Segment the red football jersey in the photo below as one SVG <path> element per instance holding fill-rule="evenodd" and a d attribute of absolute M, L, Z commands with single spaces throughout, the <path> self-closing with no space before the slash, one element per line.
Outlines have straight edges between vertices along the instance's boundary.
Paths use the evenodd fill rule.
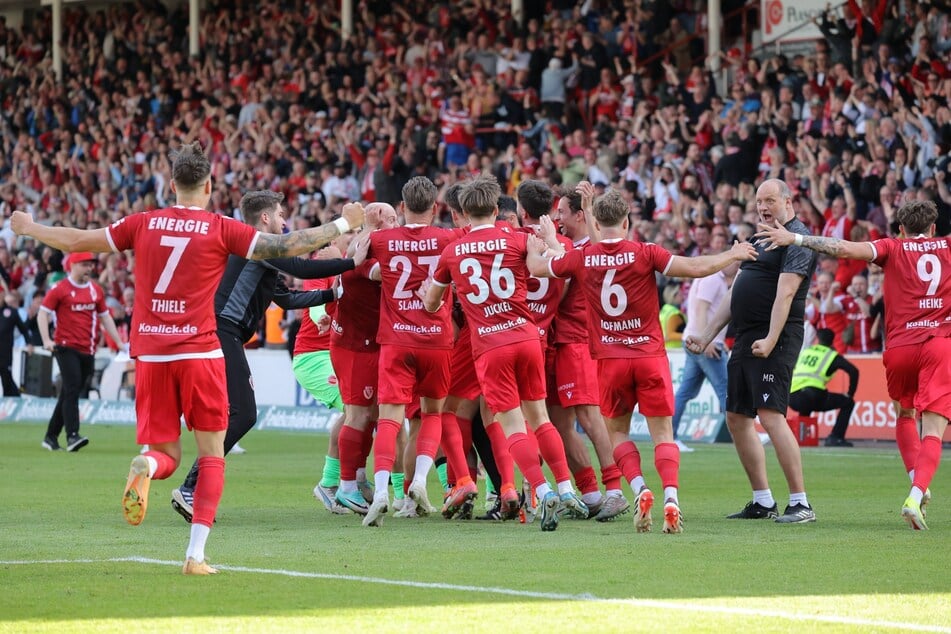
<path fill-rule="evenodd" d="M 356 271 L 346 271 L 340 276 L 342 293 L 336 303 L 337 308 L 331 324 L 331 339 L 332 345 L 356 351 L 371 352 L 378 350 L 379 346 L 376 341 L 380 318 L 380 308 L 381 288 L 379 283 L 368 279 Z"/>
<path fill-rule="evenodd" d="M 526 301 L 528 272 L 525 260 L 527 249 L 527 234 L 506 232 L 493 225 L 485 225 L 474 228 L 464 237 L 450 244 L 442 253 L 434 277 L 434 283 L 445 287 L 453 282 L 471 333 L 473 357 L 477 358 L 487 350 L 525 340 L 538 340 L 538 331 Z"/>
<path fill-rule="evenodd" d="M 640 243 L 627 240 L 606 240 L 570 251 L 549 261 L 551 273 L 559 277 L 571 276 L 582 289 L 587 302 L 588 318 L 594 336 L 589 337 L 592 356 L 596 359 L 665 356 L 664 339 L 659 319 L 659 304 L 655 272 L 666 273 L 673 256 L 664 249 L 652 243 Z"/>
<path fill-rule="evenodd" d="M 557 278 L 538 278 L 530 276 L 528 280 L 527 294 L 526 298 L 535 323 L 542 337 L 546 336 L 557 313 L 565 291 L 565 280 Z M 558 241 L 564 246 L 566 251 L 573 248 L 571 240 L 563 235 L 557 234 Z M 519 230 L 530 235 L 535 235 L 535 230 L 531 227 L 524 227 Z"/>
<path fill-rule="evenodd" d="M 588 322 L 587 304 L 584 293 L 579 284 L 569 282 L 556 314 L 551 343 L 558 344 L 589 342 L 591 337 Z M 572 244 L 565 247 L 567 251 L 585 248 L 589 243 L 586 238 L 584 243 L 576 247 Z"/>
<path fill-rule="evenodd" d="M 884 269 L 883 291 L 887 306 L 885 313 L 885 346 L 889 348 L 922 343 L 933 337 L 946 337 L 951 331 L 951 252 L 947 238 L 919 238 L 910 239 L 885 238 L 872 242 L 874 257 L 873 261 Z"/>
<path fill-rule="evenodd" d="M 428 313 L 417 293 L 423 281 L 433 275 L 443 249 L 455 239 L 456 232 L 432 226 L 408 225 L 373 232 L 370 237 L 369 258 L 375 258 L 375 263 L 366 262 L 362 270 L 367 275 L 373 266 L 379 266 L 382 279 L 380 317 L 377 342 L 383 344 L 416 347 L 450 349 L 453 344 L 453 329 L 451 323 L 451 302 L 446 302 L 437 313 Z"/>
<path fill-rule="evenodd" d="M 310 316 L 310 309 L 301 309 L 301 325 L 295 340 L 293 356 L 305 353 L 329 350 L 331 336 L 330 329 L 321 333 Z M 307 291 L 316 290 L 326 290 L 331 288 L 333 283 L 333 277 L 328 278 L 310 279 L 303 280 L 303 290 Z M 325 311 L 333 318 L 336 302 L 324 305 Z"/>
<path fill-rule="evenodd" d="M 53 340 L 56 345 L 63 346 L 91 355 L 95 353 L 97 339 L 99 334 L 100 318 L 108 313 L 104 292 L 100 286 L 92 281 L 79 286 L 67 276 L 54 286 L 47 294 L 42 302 L 41 309 L 55 315 L 55 328 Z"/>
<path fill-rule="evenodd" d="M 174 207 L 136 214 L 120 219 L 106 229 L 106 236 L 114 251 L 121 252 L 133 248 L 136 252 L 136 288 L 131 337 L 131 351 L 134 356 L 167 356 L 185 358 L 219 350 L 213 299 L 230 254 L 246 258 L 252 253 L 259 233 L 251 226 L 198 208 Z"/>

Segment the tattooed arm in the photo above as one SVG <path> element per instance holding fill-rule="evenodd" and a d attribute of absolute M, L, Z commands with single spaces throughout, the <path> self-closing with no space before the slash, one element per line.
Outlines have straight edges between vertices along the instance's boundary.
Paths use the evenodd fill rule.
<path fill-rule="evenodd" d="M 814 236 L 805 236 L 788 231 L 781 224 L 771 225 L 759 223 L 759 231 L 755 235 L 769 243 L 769 250 L 795 244 L 797 236 L 801 237 L 801 246 L 820 253 L 831 255 L 838 258 L 854 259 L 870 261 L 874 258 L 874 250 L 870 242 L 854 242 L 833 238 Z"/>
<path fill-rule="evenodd" d="M 281 235 L 260 233 L 250 259 L 269 259 L 301 255 L 315 250 L 327 244 L 342 233 L 332 222 L 318 227 L 293 232 Z"/>
<path fill-rule="evenodd" d="M 817 252 L 834 256 L 838 258 L 855 259 L 870 261 L 874 258 L 874 252 L 870 242 L 853 242 L 839 239 L 814 236 L 803 236 L 802 246 Z"/>
<path fill-rule="evenodd" d="M 342 209 L 342 219 L 313 228 L 296 231 L 287 234 L 279 235 L 264 233 L 259 234 L 253 251 L 250 259 L 268 259 L 301 255 L 315 250 L 327 244 L 342 233 L 344 221 L 350 229 L 363 225 L 365 215 L 363 207 L 357 203 L 349 203 Z"/>

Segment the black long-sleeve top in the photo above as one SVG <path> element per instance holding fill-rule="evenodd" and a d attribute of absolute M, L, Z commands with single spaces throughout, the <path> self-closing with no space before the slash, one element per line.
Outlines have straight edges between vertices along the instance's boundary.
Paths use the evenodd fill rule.
<path fill-rule="evenodd" d="M 857 387 L 859 376 L 859 371 L 857 367 L 849 361 L 841 354 L 837 354 L 831 364 L 826 373 L 827 376 L 832 376 L 838 370 L 842 370 L 848 374 L 849 378 L 849 386 L 847 394 L 850 398 L 854 396 Z"/>
<path fill-rule="evenodd" d="M 12 361 L 14 333 L 18 329 L 25 338 L 29 338 L 29 331 L 26 325 L 20 316 L 17 308 L 4 305 L 0 309 L 0 357 L 6 366 Z"/>
<path fill-rule="evenodd" d="M 313 260 L 296 257 L 261 260 L 248 260 L 230 255 L 225 272 L 215 295 L 215 306 L 218 328 L 238 333 L 246 342 L 252 337 L 265 311 L 272 301 L 285 310 L 311 307 L 333 301 L 335 295 L 333 290 L 299 291 L 288 289 L 278 273 L 283 272 L 302 279 L 311 279 L 329 277 L 354 268 L 354 261 L 350 259 Z"/>

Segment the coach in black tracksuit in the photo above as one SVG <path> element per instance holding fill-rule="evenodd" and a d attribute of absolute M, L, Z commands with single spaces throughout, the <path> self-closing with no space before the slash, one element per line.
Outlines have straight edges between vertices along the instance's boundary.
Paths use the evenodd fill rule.
<path fill-rule="evenodd" d="M 217 331 L 225 361 L 229 411 L 229 422 L 224 443 L 225 455 L 255 425 L 257 412 L 252 378 L 244 346 L 253 336 L 264 313 L 272 301 L 285 310 L 301 309 L 328 303 L 335 299 L 335 290 L 300 291 L 288 289 L 281 276 L 282 272 L 301 279 L 312 279 L 329 277 L 355 268 L 354 259 L 310 260 L 296 257 L 253 261 L 230 255 L 225 272 L 214 297 L 217 321 Z M 282 194 L 269 191 L 257 191 L 246 194 L 240 202 L 243 219 L 263 233 L 282 233 L 285 226 Z M 193 492 L 198 479 L 198 468 L 196 460 L 181 487 L 173 491 L 172 507 L 190 522 Z"/>

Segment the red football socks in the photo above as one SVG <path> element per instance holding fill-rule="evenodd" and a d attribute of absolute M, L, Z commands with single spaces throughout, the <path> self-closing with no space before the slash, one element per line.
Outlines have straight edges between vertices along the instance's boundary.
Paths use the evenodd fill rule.
<path fill-rule="evenodd" d="M 615 462 L 626 480 L 630 483 L 637 477 L 642 475 L 640 455 L 636 445 L 631 441 L 626 441 L 614 448 L 613 454 Z"/>
<path fill-rule="evenodd" d="M 509 442 L 500 423 L 496 421 L 486 427 L 486 431 L 490 441 L 493 455 L 500 477 L 503 489 L 510 485 L 514 490 L 514 465 L 512 456 L 509 449 Z"/>
<path fill-rule="evenodd" d="M 447 461 L 448 473 L 452 475 L 449 480 L 459 486 L 470 481 L 468 463 L 464 452 L 462 435 L 455 414 L 446 412 L 441 415 L 442 435 L 441 445 Z"/>
<path fill-rule="evenodd" d="M 622 475 L 621 471 L 615 463 L 612 463 L 601 468 L 601 480 L 606 490 L 619 490 L 621 487 L 621 481 Z"/>
<path fill-rule="evenodd" d="M 545 422 L 535 430 L 535 434 L 541 454 L 551 471 L 557 483 L 570 481 L 571 475 L 567 465 L 563 441 L 556 428 L 549 422 Z"/>
<path fill-rule="evenodd" d="M 542 485 L 545 481 L 543 473 L 538 461 L 537 453 L 533 449 L 529 440 L 525 433 L 519 432 L 508 437 L 508 443 L 509 451 L 514 461 L 522 472 L 524 476 L 529 482 L 533 490 Z"/>
<path fill-rule="evenodd" d="M 916 464 L 921 446 L 921 442 L 916 419 L 911 417 L 898 417 L 896 424 L 896 443 L 907 473 L 916 468 Z"/>
<path fill-rule="evenodd" d="M 364 458 L 361 462 L 364 439 L 365 434 L 362 431 L 344 424 L 341 428 L 338 438 L 338 446 L 340 466 L 340 480 L 352 481 L 356 480 L 356 469 L 366 463 Z"/>
<path fill-rule="evenodd" d="M 442 415 L 438 413 L 421 413 L 421 424 L 416 443 L 417 456 L 423 455 L 434 459 L 440 443 L 443 428 Z"/>
<path fill-rule="evenodd" d="M 582 494 L 593 493 L 599 491 L 598 482 L 593 467 L 589 466 L 581 469 L 573 473 L 576 488 Z"/>
<path fill-rule="evenodd" d="M 661 479 L 662 484 L 665 488 L 670 487 L 678 488 L 678 479 L 680 455 L 680 451 L 677 445 L 672 443 L 660 443 L 655 446 L 655 467 Z"/>
<path fill-rule="evenodd" d="M 397 437 L 402 426 L 396 421 L 388 419 L 379 419 L 377 427 L 377 431 L 374 446 L 374 472 L 378 472 L 383 471 L 392 472 L 395 459 Z"/>
<path fill-rule="evenodd" d="M 935 436 L 928 435 L 921 440 L 921 446 L 917 461 L 914 467 L 915 472 L 913 486 L 918 488 L 923 492 L 927 490 L 937 470 L 941 458 L 942 444 L 941 439 Z"/>
<path fill-rule="evenodd" d="M 174 472 L 177 466 L 175 460 L 170 456 L 164 453 L 153 450 L 149 450 L 143 455 L 153 458 L 157 464 L 157 468 L 154 475 L 150 477 L 154 480 L 162 480 L 171 476 Z"/>
<path fill-rule="evenodd" d="M 201 524 L 211 528 L 214 522 L 217 510 L 222 494 L 224 485 L 225 459 L 220 457 L 205 456 L 198 459 L 199 476 L 194 493 L 193 502 L 193 524 Z"/>

